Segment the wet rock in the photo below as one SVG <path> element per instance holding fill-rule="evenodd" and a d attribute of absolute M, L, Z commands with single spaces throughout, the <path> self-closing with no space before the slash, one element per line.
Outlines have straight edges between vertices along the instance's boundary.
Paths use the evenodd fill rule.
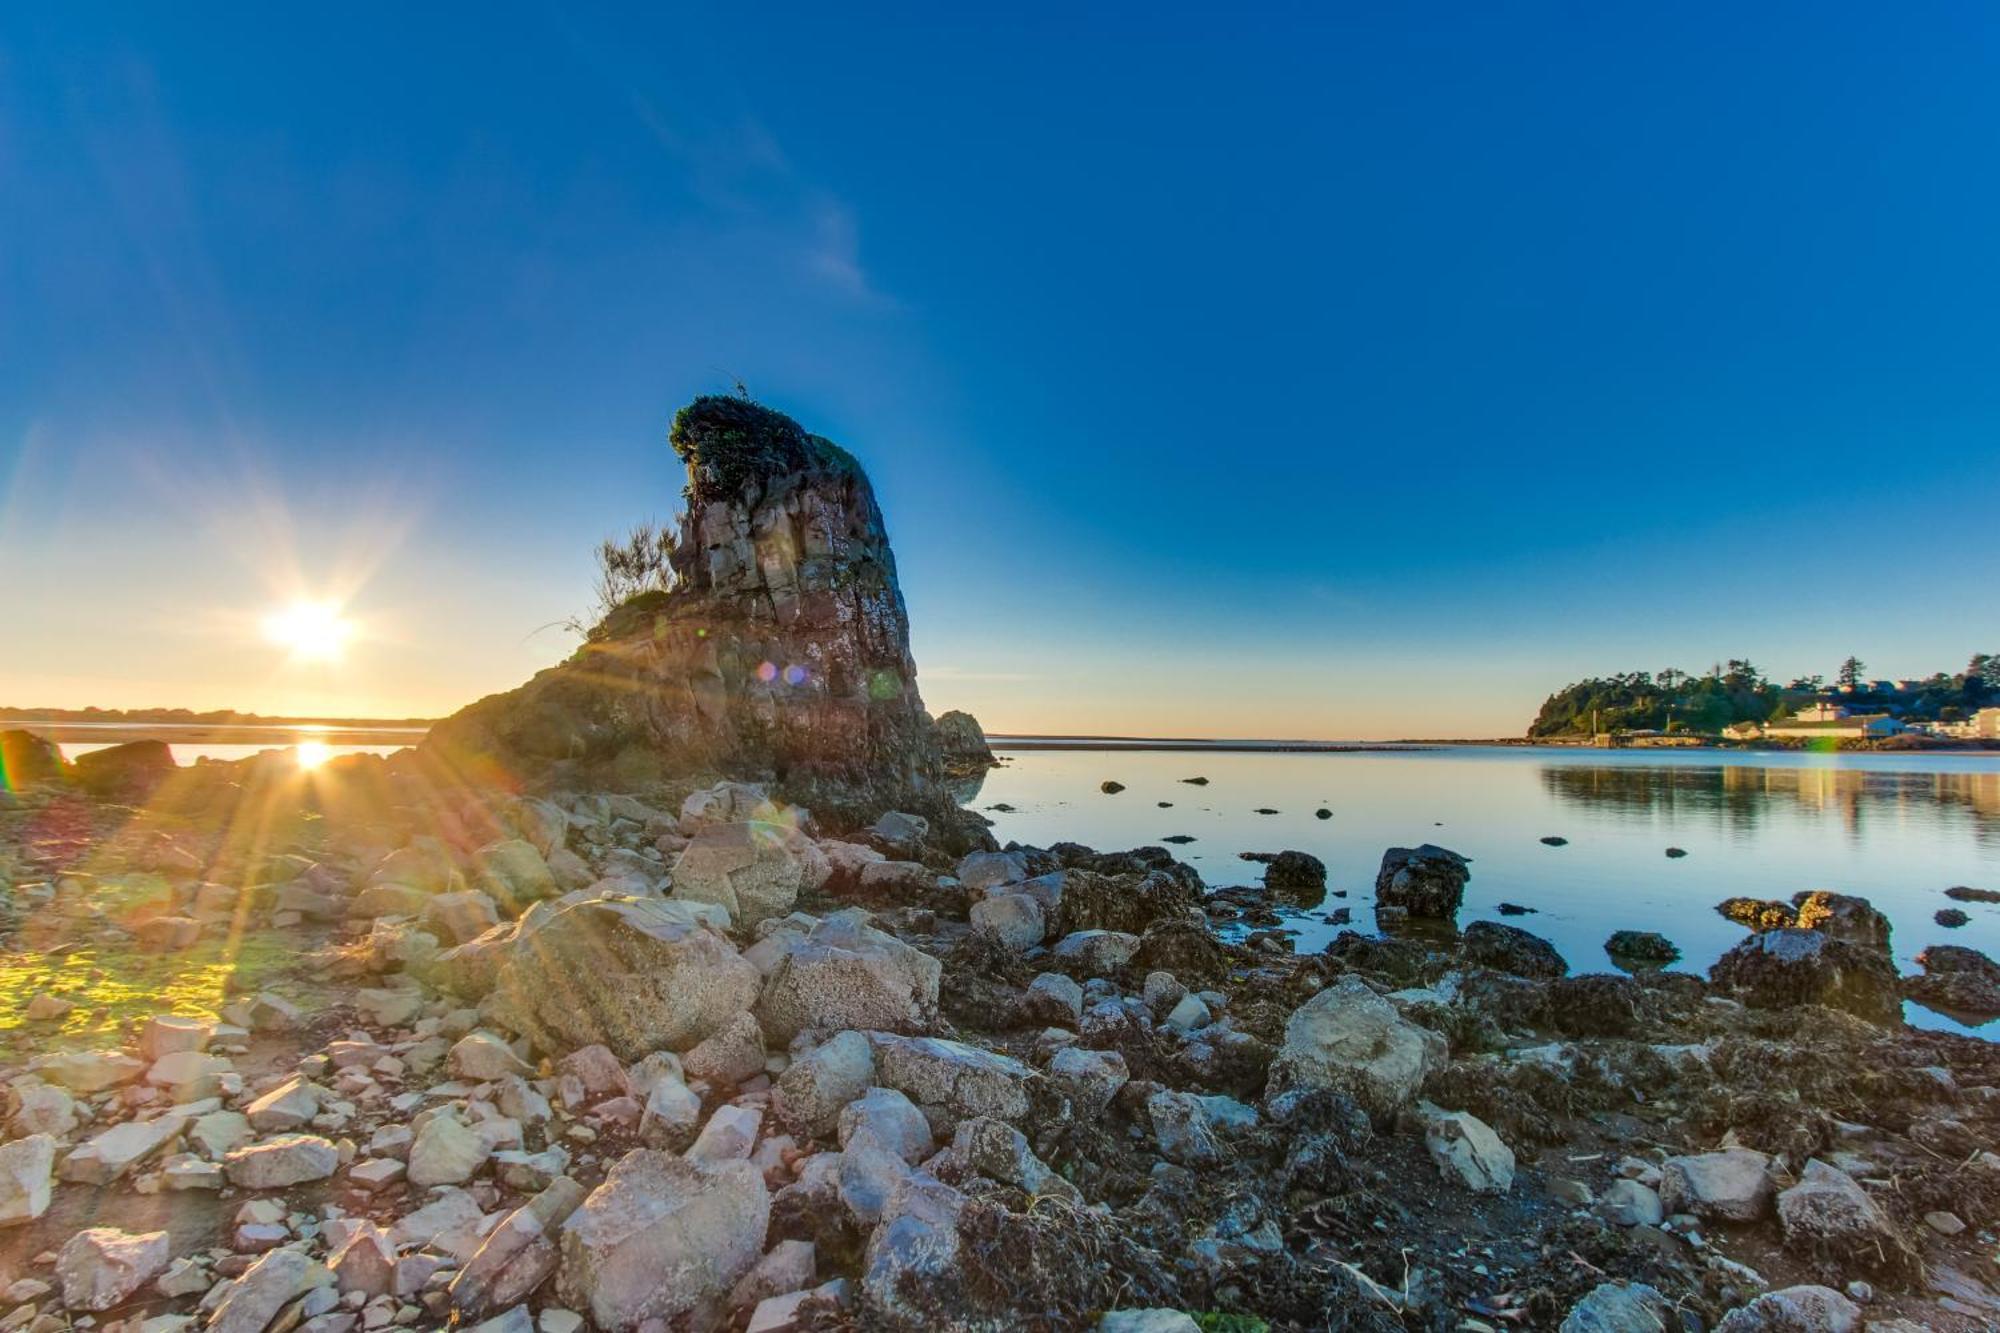
<path fill-rule="evenodd" d="M 1104 794 L 1110 795 L 1119 793 L 1125 790 L 1125 785 L 1114 780 L 1106 780 L 1100 783 L 1100 791 Z"/>
<path fill-rule="evenodd" d="M 767 1038 L 783 1042 L 808 1029 L 920 1031 L 936 1018 L 941 965 L 936 959 L 865 923 L 858 913 L 841 912 L 816 923 L 806 934 L 789 939 L 756 1004 L 756 1016 Z"/>
<path fill-rule="evenodd" d="M 1796 924 L 1799 928 L 1817 930 L 1841 942 L 1886 953 L 1890 950 L 1891 927 L 1887 917 L 1864 898 L 1822 890 L 1797 893 L 1792 900 L 1796 913 Z"/>
<path fill-rule="evenodd" d="M 960 710 L 949 710 L 938 715 L 935 721 L 937 741 L 948 765 L 960 769 L 989 766 L 996 762 L 980 724 L 972 715 Z"/>
<path fill-rule="evenodd" d="M 1562 1323 L 1559 1333 L 1667 1333 L 1678 1326 L 1679 1321 L 1672 1304 L 1653 1287 L 1637 1282 L 1612 1281 L 1599 1284 L 1573 1307 Z"/>
<path fill-rule="evenodd" d="M 1661 1198 L 1667 1213 L 1690 1213 L 1705 1219 L 1735 1222 L 1755 1222 L 1769 1211 L 1775 1188 L 1769 1173 L 1770 1160 L 1765 1154 L 1743 1147 L 1708 1153 L 1671 1157 L 1661 1163 Z"/>
<path fill-rule="evenodd" d="M 1954 945 L 1932 945 L 1918 955 L 1916 961 L 1924 970 L 1922 974 L 1904 981 L 1904 990 L 1910 997 L 1935 1008 L 1972 1015 L 2000 1014 L 2000 967 L 1978 950 Z"/>
<path fill-rule="evenodd" d="M 1968 886 L 1954 886 L 1945 890 L 1945 896 L 1956 901 L 1991 903 L 2000 903 L 2000 891 L 1976 888 Z"/>
<path fill-rule="evenodd" d="M 628 1333 L 649 1320 L 670 1320 L 726 1293 L 761 1257 L 771 1204 L 760 1170 L 741 1160 L 700 1167 L 664 1152 L 642 1149 L 626 1154 L 562 1226 L 556 1291 L 563 1302 L 585 1313 L 606 1333 Z"/>
<path fill-rule="evenodd" d="M 239 1188 L 253 1190 L 280 1189 L 330 1177 L 339 1167 L 339 1152 L 333 1143 L 316 1135 L 284 1134 L 262 1142 L 242 1147 L 228 1153 L 223 1164 L 231 1183 Z"/>
<path fill-rule="evenodd" d="M 1871 1269 L 1892 1266 L 1906 1260 L 1906 1246 L 1885 1213 L 1847 1173 L 1815 1158 L 1807 1162 L 1798 1182 L 1777 1195 L 1777 1209 L 1787 1245 L 1808 1255 Z"/>
<path fill-rule="evenodd" d="M 1221 979 L 1229 973 L 1230 961 L 1229 952 L 1204 922 L 1189 920 L 1161 920 L 1147 927 L 1131 960 L 1132 966 L 1143 971 L 1165 970 L 1184 980 L 1199 984 Z"/>
<path fill-rule="evenodd" d="M 1934 920 L 1938 925 L 1948 928 L 1957 928 L 1965 926 L 1969 922 L 1970 918 L 1967 913 L 1960 909 L 1953 908 L 1941 909 L 1934 914 Z"/>
<path fill-rule="evenodd" d="M 123 1304 L 166 1268 L 172 1254 L 168 1232 L 132 1233 L 109 1227 L 87 1228 L 72 1235 L 59 1252 L 55 1270 L 64 1305 L 72 1312 L 102 1312 Z"/>
<path fill-rule="evenodd" d="M 1390 848 L 1385 854 L 1375 882 L 1377 907 L 1399 908 L 1413 917 L 1448 920 L 1454 917 L 1462 904 L 1465 886 L 1469 879 L 1469 858 L 1430 843 L 1413 848 Z"/>
<path fill-rule="evenodd" d="M 1766 1293 L 1725 1317 L 1716 1327 L 1716 1333 L 1856 1333 L 1862 1326 L 1861 1310 L 1840 1293 L 1824 1286 L 1802 1285 Z"/>
<path fill-rule="evenodd" d="M 1264 886 L 1272 897 L 1303 908 L 1314 907 L 1324 900 L 1327 881 L 1325 865 L 1320 859 L 1305 852 L 1288 850 L 1280 852 L 1267 864 L 1264 875 Z"/>
<path fill-rule="evenodd" d="M 1605 951 L 1616 959 L 1665 964 L 1678 960 L 1681 955 L 1680 950 L 1665 936 L 1654 932 L 1622 930 L 1612 933 L 1605 943 Z"/>
<path fill-rule="evenodd" d="M 0 1228 L 21 1225 L 41 1217 L 50 1204 L 57 1140 L 47 1133 L 35 1133 L 0 1145 Z"/>
<path fill-rule="evenodd" d="M 1289 1016 L 1280 1050 L 1271 1067 L 1266 1103 L 1288 1091 L 1322 1089 L 1347 1094 L 1378 1120 L 1386 1120 L 1412 1101 L 1425 1079 L 1447 1056 L 1444 1038 L 1401 1017 L 1392 1004 L 1375 993 L 1359 978 L 1348 974 L 1317 994 Z"/>
<path fill-rule="evenodd" d="M 1425 1123 L 1426 1147 L 1446 1179 L 1454 1179 L 1476 1193 L 1502 1194 L 1511 1189 L 1516 1166 L 1515 1155 L 1485 1123 L 1469 1113 L 1460 1112 L 1428 1114 Z"/>
<path fill-rule="evenodd" d="M 1709 970 L 1713 984 L 1735 991 L 1752 1007 L 1777 1008 L 1803 1004 L 1819 1004 L 1844 1010 L 1876 1023 L 1894 1023 L 1901 1018 L 1896 969 L 1886 954 L 1875 949 L 1846 943 L 1820 930 L 1782 927 L 1755 935 L 1734 946 Z"/>
<path fill-rule="evenodd" d="M 1569 966 L 1551 943 L 1524 930 L 1498 923 L 1480 921 L 1468 926 L 1462 936 L 1461 951 L 1464 958 L 1471 963 L 1527 978 L 1550 979 L 1566 974 Z"/>
<path fill-rule="evenodd" d="M 756 969 L 687 904 L 663 900 L 601 899 L 557 904 L 544 915 L 527 917 L 507 949 L 494 992 L 510 1015 L 541 1046 L 555 1051 L 603 1043 L 623 1059 L 634 1060 L 656 1049 L 686 1050 L 722 1028 L 757 1000 L 761 979 Z"/>
<path fill-rule="evenodd" d="M 743 823 L 717 824 L 701 829 L 675 862 L 672 875 L 675 898 L 716 904 L 726 909 L 738 929 L 750 929 L 761 921 L 789 913 L 799 894 L 816 890 L 831 876 L 832 866 L 816 845 L 795 828 L 781 823 Z"/>

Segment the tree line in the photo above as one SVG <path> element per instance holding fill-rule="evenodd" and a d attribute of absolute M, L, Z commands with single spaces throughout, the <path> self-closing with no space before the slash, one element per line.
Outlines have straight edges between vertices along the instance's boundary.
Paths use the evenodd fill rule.
<path fill-rule="evenodd" d="M 1981 707 L 2000 705 L 2000 654 L 1974 654 L 1960 673 L 1939 672 L 1901 688 L 1876 689 L 1866 676 L 1866 663 L 1851 654 L 1835 670 L 1831 686 L 1823 675 L 1800 676 L 1780 686 L 1749 661 L 1739 658 L 1716 664 L 1700 675 L 1671 667 L 1656 672 L 1636 671 L 1578 681 L 1548 696 L 1528 730 L 1529 737 L 1583 735 L 1616 730 L 1678 730 L 1715 733 L 1736 722 L 1773 722 L 1820 698 L 1835 698 L 1855 711 L 1889 711 L 1906 720 L 1959 721 Z"/>

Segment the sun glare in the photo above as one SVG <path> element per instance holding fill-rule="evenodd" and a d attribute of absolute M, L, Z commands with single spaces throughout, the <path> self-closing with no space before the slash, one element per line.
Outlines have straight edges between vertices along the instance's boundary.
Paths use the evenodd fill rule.
<path fill-rule="evenodd" d="M 333 660 L 340 656 L 353 631 L 352 623 L 341 616 L 338 606 L 330 602 L 299 601 L 266 617 L 263 626 L 265 638 L 290 650 L 295 657 L 310 660 Z"/>
<path fill-rule="evenodd" d="M 298 743 L 295 748 L 297 765 L 303 770 L 310 770 L 318 768 L 332 757 L 332 750 L 326 742 L 306 740 Z"/>

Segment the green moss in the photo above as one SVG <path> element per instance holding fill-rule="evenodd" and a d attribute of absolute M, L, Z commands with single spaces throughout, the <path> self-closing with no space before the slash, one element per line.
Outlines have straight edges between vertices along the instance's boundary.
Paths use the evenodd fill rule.
<path fill-rule="evenodd" d="M 669 435 L 670 443 L 693 472 L 696 491 L 708 491 L 711 481 L 717 494 L 734 495 L 752 480 L 805 468 L 813 461 L 813 450 L 806 432 L 790 417 L 745 398 L 704 394 L 677 411 Z"/>
<path fill-rule="evenodd" d="M 669 435 L 671 445 L 692 470 L 691 495 L 736 496 L 749 482 L 792 472 L 812 470 L 862 476 L 860 465 L 850 453 L 823 437 L 809 434 L 788 416 L 743 397 L 705 394 L 677 411 Z"/>
<path fill-rule="evenodd" d="M 0 955 L 0 1053 L 114 1043 L 129 1025 L 157 1013 L 210 1014 L 218 1010 L 227 995 L 252 993 L 299 964 L 297 941 L 281 938 L 248 937 L 238 940 L 207 938 L 190 950 L 169 954 L 148 954 L 131 945 L 79 948 L 67 952 Z M 27 1023 L 22 1016 L 29 1001 L 43 992 L 75 1003 L 77 1007 L 55 1023 Z"/>

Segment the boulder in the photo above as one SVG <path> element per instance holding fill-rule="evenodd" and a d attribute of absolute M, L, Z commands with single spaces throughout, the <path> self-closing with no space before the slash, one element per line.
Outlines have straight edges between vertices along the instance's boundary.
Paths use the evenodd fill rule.
<path fill-rule="evenodd" d="M 1865 898 L 1822 890 L 1797 893 L 1792 900 L 1797 928 L 1817 930 L 1844 943 L 1885 953 L 1891 950 L 1891 925 L 1886 915 L 1876 909 Z"/>
<path fill-rule="evenodd" d="M 238 1148 L 228 1153 L 223 1165 L 231 1183 L 241 1189 L 254 1190 L 283 1189 L 295 1185 L 330 1177 L 339 1167 L 339 1152 L 332 1142 L 316 1135 L 284 1134 L 265 1141 Z"/>
<path fill-rule="evenodd" d="M 1816 1158 L 1808 1161 L 1797 1183 L 1777 1195 L 1777 1209 L 1787 1245 L 1812 1257 L 1873 1269 L 1893 1266 L 1908 1259 L 1907 1247 L 1887 1215 L 1850 1175 Z"/>
<path fill-rule="evenodd" d="M 1413 848 L 1398 847 L 1389 849 L 1383 858 L 1375 884 L 1377 906 L 1399 908 L 1412 917 L 1445 920 L 1453 919 L 1462 904 L 1465 887 L 1469 879 L 1469 858 L 1430 843 Z"/>
<path fill-rule="evenodd" d="M 984 1115 L 1012 1122 L 1026 1115 L 1029 1106 L 1027 1087 L 1035 1072 L 1014 1058 L 946 1039 L 902 1036 L 883 1032 L 869 1032 L 868 1037 L 872 1046 L 879 1084 L 902 1092 L 919 1106 L 954 1125 L 958 1119 Z"/>
<path fill-rule="evenodd" d="M 710 825 L 699 830 L 675 862 L 672 873 L 673 894 L 677 899 L 715 904 L 725 909 L 738 929 L 749 930 L 761 921 L 789 913 L 800 893 L 815 891 L 829 878 L 833 867 L 816 845 L 795 828 L 783 823 L 745 822 Z"/>
<path fill-rule="evenodd" d="M 1164 1088 L 1148 1097 L 1146 1107 L 1153 1135 L 1161 1155 L 1178 1164 L 1193 1167 L 1211 1166 L 1225 1160 L 1227 1141 L 1257 1126 L 1256 1110 L 1225 1096 L 1198 1094 Z"/>
<path fill-rule="evenodd" d="M 1573 1306 L 1561 1325 L 1558 1333 L 1666 1333 L 1680 1326 L 1674 1306 L 1655 1288 L 1639 1282 L 1612 1281 L 1600 1284 Z"/>
<path fill-rule="evenodd" d="M 1863 1323 L 1861 1310 L 1843 1295 L 1825 1286 L 1801 1285 L 1765 1293 L 1724 1317 L 1716 1326 L 1715 1333 L 1858 1333 Z"/>
<path fill-rule="evenodd" d="M 1976 949 L 1952 945 L 1932 945 L 1917 955 L 1916 961 L 1924 972 L 1903 982 L 1904 991 L 1911 998 L 1933 1008 L 1976 1017 L 2000 1015 L 2000 966 Z"/>
<path fill-rule="evenodd" d="M 1896 968 L 1887 955 L 1873 948 L 1846 943 L 1823 931 L 1793 927 L 1769 930 L 1744 940 L 1726 952 L 1709 971 L 1713 984 L 1737 992 L 1751 1007 L 1776 1008 L 1812 1003 L 1841 1009 L 1875 1023 L 1888 1024 L 1900 1022 L 1901 1004 Z"/>
<path fill-rule="evenodd" d="M 1680 950 L 1665 936 L 1654 932 L 1621 930 L 1615 932 L 1605 941 L 1604 950 L 1616 960 L 1629 960 L 1634 962 L 1668 964 L 1681 958 Z"/>
<path fill-rule="evenodd" d="M 465 1183 L 484 1166 L 491 1153 L 491 1145 L 476 1131 L 448 1111 L 438 1111 L 422 1124 L 410 1146 L 407 1164 L 407 1179 L 418 1186 L 456 1185 Z"/>
<path fill-rule="evenodd" d="M 776 820 L 780 813 L 762 787 L 747 783 L 726 781 L 693 792 L 684 799 L 679 812 L 677 826 L 680 833 L 691 838 L 710 826 L 758 820 Z"/>
<path fill-rule="evenodd" d="M 754 1016 L 745 1012 L 686 1053 L 683 1066 L 688 1077 L 705 1081 L 716 1086 L 729 1087 L 739 1084 L 765 1072 L 766 1054 L 762 1032 Z"/>
<path fill-rule="evenodd" d="M 22 729 L 0 730 L 0 791 L 19 791 L 38 786 L 62 781 L 67 775 L 67 767 L 56 744 L 38 734 Z"/>
<path fill-rule="evenodd" d="M 866 1092 L 875 1079 L 874 1056 L 867 1036 L 854 1030 L 837 1034 L 794 1061 L 780 1074 L 773 1092 L 773 1106 L 783 1122 L 805 1136 L 822 1137 L 834 1129 L 843 1108 Z"/>
<path fill-rule="evenodd" d="M 650 1320 L 671 1320 L 711 1300 L 721 1299 L 762 1256 L 771 1203 L 760 1171 L 745 1160 L 698 1166 L 661 1151 L 638 1149 L 624 1156 L 567 1220 L 561 1231 L 557 1294 L 567 1305 L 586 1313 L 605 1333 L 627 1333 Z"/>
<path fill-rule="evenodd" d="M 962 770 L 990 766 L 996 762 L 980 724 L 972 715 L 960 710 L 948 710 L 935 718 L 935 731 L 938 744 L 947 766 Z"/>
<path fill-rule="evenodd" d="M 1081 1196 L 1076 1187 L 1049 1168 L 1033 1152 L 1023 1133 L 1001 1121 L 977 1116 L 959 1123 L 950 1150 L 954 1159 L 969 1173 L 1016 1187 L 1032 1197 L 1048 1194 L 1080 1204 Z"/>
<path fill-rule="evenodd" d="M 157 740 L 140 740 L 110 746 L 78 756 L 73 765 L 73 773 L 79 785 L 100 798 L 131 803 L 142 802 L 164 781 L 178 770 L 167 742 Z"/>
<path fill-rule="evenodd" d="M 778 958 L 756 1004 L 756 1016 L 767 1038 L 783 1043 L 805 1030 L 871 1029 L 889 1031 L 920 1031 L 936 1020 L 941 966 L 938 960 L 869 925 L 859 912 L 840 912 L 814 924 L 808 931 L 781 941 Z"/>
<path fill-rule="evenodd" d="M 1462 956 L 1470 963 L 1530 979 L 1551 979 L 1565 975 L 1569 965 L 1550 942 L 1527 931 L 1499 923 L 1480 921 L 1466 927 L 1462 937 Z"/>
<path fill-rule="evenodd" d="M 36 1133 L 0 1144 L 0 1228 L 16 1226 L 39 1219 L 49 1206 L 57 1145 L 56 1139 L 47 1133 Z"/>
<path fill-rule="evenodd" d="M 65 1308 L 73 1312 L 102 1312 L 122 1305 L 165 1269 L 172 1255 L 169 1232 L 130 1233 L 109 1226 L 79 1230 L 63 1245 L 57 1257 L 56 1272 Z"/>
<path fill-rule="evenodd" d="M 1278 853 L 1265 865 L 1264 888 L 1271 897 L 1302 908 L 1317 907 L 1325 898 L 1327 877 L 1325 865 L 1320 859 L 1302 851 L 1286 850 Z"/>
<path fill-rule="evenodd" d="M 296 1250 L 278 1247 L 263 1255 L 227 1288 L 227 1293 L 216 1307 L 208 1325 L 208 1333 L 261 1333 L 271 1325 L 281 1311 L 313 1283 L 316 1267 L 311 1258 Z"/>
<path fill-rule="evenodd" d="M 1504 1194 L 1511 1188 L 1516 1167 L 1515 1155 L 1489 1126 L 1468 1112 L 1435 1113 L 1427 1117 L 1425 1127 L 1427 1149 L 1446 1180 L 1455 1180 L 1476 1193 Z"/>
<path fill-rule="evenodd" d="M 687 1050 L 721 1029 L 757 1000 L 760 979 L 757 970 L 687 904 L 657 899 L 595 899 L 554 904 L 546 913 L 530 913 L 506 947 L 493 992 L 510 1018 L 544 1050 L 565 1050 L 593 1044 L 605 1044 L 622 1059 L 633 1060 L 658 1049 Z"/>
<path fill-rule="evenodd" d="M 556 1238 L 560 1227 L 578 1208 L 586 1195 L 583 1187 L 569 1177 L 559 1177 L 525 1204 L 511 1213 L 489 1232 L 484 1243 L 446 1288 L 452 1307 L 462 1321 L 477 1320 L 496 1310 L 512 1308 L 543 1284 L 557 1269 L 560 1257 Z"/>
<path fill-rule="evenodd" d="M 1714 1152 L 1668 1158 L 1661 1164 L 1661 1197 L 1667 1213 L 1690 1213 L 1708 1220 L 1752 1223 L 1769 1211 L 1775 1188 L 1769 1172 L 1770 1160 L 1765 1154 L 1746 1148 L 1732 1148 Z"/>
<path fill-rule="evenodd" d="M 843 1150 L 850 1150 L 863 1135 L 915 1166 L 928 1157 L 934 1146 L 930 1126 L 923 1114 L 902 1092 L 876 1086 L 842 1108 L 837 1121 L 838 1140 Z"/>
<path fill-rule="evenodd" d="M 556 897 L 561 891 L 543 854 L 530 842 L 517 838 L 495 842 L 481 848 L 474 854 L 472 865 L 472 884 L 475 889 L 487 893 L 509 916 L 518 915 L 534 902 Z"/>
<path fill-rule="evenodd" d="M 1664 1205 L 1657 1191 L 1636 1179 L 1622 1178 L 1610 1183 L 1597 1207 L 1607 1221 L 1619 1226 L 1659 1226 L 1665 1215 Z"/>
<path fill-rule="evenodd" d="M 124 1175 L 141 1162 L 157 1154 L 178 1138 L 188 1125 L 187 1116 L 169 1113 L 147 1121 L 126 1121 L 102 1132 L 74 1150 L 64 1159 L 59 1172 L 61 1179 L 96 1185 L 107 1184 Z"/>
<path fill-rule="evenodd" d="M 1266 1091 L 1267 1104 L 1287 1091 L 1325 1089 L 1349 1095 L 1378 1121 L 1385 1121 L 1409 1104 L 1431 1072 L 1442 1064 L 1448 1051 L 1443 1037 L 1404 1019 L 1390 1002 L 1375 993 L 1359 978 L 1350 974 L 1323 990 L 1293 1012 L 1287 1022 L 1283 1043 L 1272 1065 Z"/>
<path fill-rule="evenodd" d="M 452 1046 L 447 1056 L 447 1068 L 453 1078 L 473 1082 L 494 1082 L 511 1075 L 529 1074 L 534 1071 L 502 1039 L 486 1031 L 470 1032 Z"/>
<path fill-rule="evenodd" d="M 1088 976 L 1114 976 L 1129 963 L 1137 951 L 1140 941 L 1138 936 L 1121 931 L 1093 929 L 1070 933 L 1059 940 L 1050 949 L 1050 959 L 1065 972 Z"/>
<path fill-rule="evenodd" d="M 871 1233 L 863 1258 L 860 1284 L 863 1310 L 862 1327 L 881 1329 L 889 1333 L 926 1333 L 933 1329 L 997 1330 L 1005 1326 L 998 1317 L 974 1321 L 961 1318 L 965 1303 L 963 1250 L 958 1230 L 959 1218 L 968 1204 L 962 1193 L 923 1173 L 912 1173 L 897 1184 L 883 1205 L 881 1222 Z"/>
<path fill-rule="evenodd" d="M 500 923 L 500 912 L 496 899 L 479 888 L 429 895 L 420 913 L 426 928 L 447 945 L 464 945 L 481 937 Z"/>
<path fill-rule="evenodd" d="M 1019 883 L 1029 877 L 1029 864 L 1026 854 L 1018 851 L 986 852 L 972 852 L 961 859 L 956 868 L 956 876 L 970 891 L 979 892 L 996 887 Z"/>
<path fill-rule="evenodd" d="M 968 917 L 973 931 L 993 937 L 1010 950 L 1023 951 L 1040 945 L 1047 935 L 1047 918 L 1042 904 L 1029 894 L 1014 892 L 995 892 L 976 899 L 971 906 Z"/>
<path fill-rule="evenodd" d="M 1129 1081 L 1130 1075 L 1124 1056 L 1114 1051 L 1097 1051 L 1071 1045 L 1056 1053 L 1047 1067 L 1046 1074 L 1052 1086 L 1069 1099 L 1074 1114 L 1078 1119 L 1088 1121 L 1102 1115 L 1118 1092 Z"/>

